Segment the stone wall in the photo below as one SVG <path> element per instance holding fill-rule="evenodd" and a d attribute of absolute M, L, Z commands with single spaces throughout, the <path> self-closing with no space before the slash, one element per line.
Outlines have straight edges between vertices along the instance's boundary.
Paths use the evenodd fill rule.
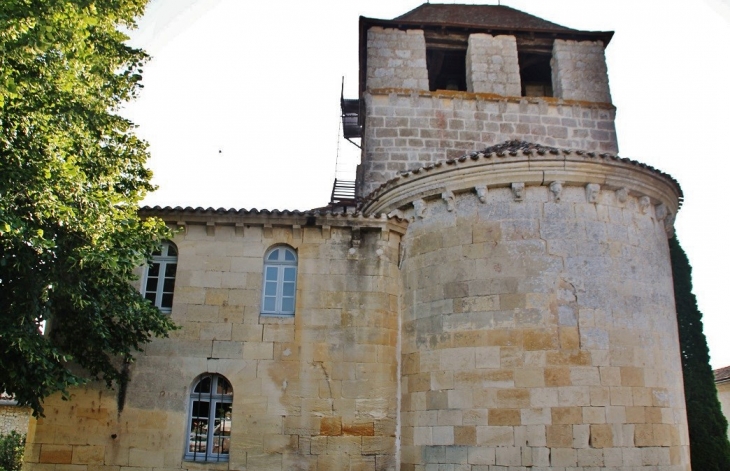
<path fill-rule="evenodd" d="M 614 122 L 615 110 L 611 105 L 601 106 L 577 102 L 567 102 L 550 98 L 529 98 L 503 99 L 489 95 L 442 91 L 430 93 L 372 91 L 365 94 L 366 116 L 363 152 L 358 175 L 360 196 L 365 196 L 400 172 L 413 169 L 441 160 L 458 157 L 472 151 L 483 149 L 491 145 L 515 139 L 551 146 L 601 152 L 618 153 L 618 147 Z"/>
<path fill-rule="evenodd" d="M 496 94 L 504 96 L 520 96 L 521 90 L 519 67 L 515 37 L 504 35 L 494 36 L 487 34 L 470 34 L 468 40 L 468 45 L 466 59 L 466 74 L 467 90 L 471 92 Z"/>
<path fill-rule="evenodd" d="M 302 227 L 305 221 L 250 224 L 245 220 L 218 225 L 211 220 L 211 224 L 190 224 L 174 238 L 179 254 L 172 318 L 181 329 L 170 333 L 170 338 L 153 341 L 130 367 L 131 379 L 122 398 L 99 385 L 72 391 L 70 402 L 54 396 L 45 401 L 46 418 L 31 425 L 28 470 L 46 470 L 50 464 L 74 464 L 77 471 L 97 469 L 99 465 L 127 469 L 187 469 L 284 470 L 301 469 L 338 470 L 347 469 L 390 470 L 396 467 L 398 300 L 400 285 L 397 265 L 400 234 L 388 230 L 388 220 L 374 220 L 375 227 Z M 204 372 L 223 374 L 234 387 L 229 463 L 196 464 L 183 460 L 186 444 L 191 387 L 196 378 Z M 260 317 L 263 257 L 268 248 L 283 243 L 296 249 L 299 260 L 295 317 Z M 185 220 L 185 216 L 172 216 L 173 220 Z"/>
<path fill-rule="evenodd" d="M 429 91 L 428 73 L 426 62 L 426 49 L 424 35 L 422 30 L 408 30 L 386 29 L 379 27 L 373 27 L 368 30 L 367 37 L 367 88 L 402 88 Z"/>
<path fill-rule="evenodd" d="M 645 211 L 637 198 L 589 186 L 489 188 L 480 194 L 448 192 L 438 198 L 416 201 L 405 243 L 402 325 L 402 471 L 421 471 L 438 465 L 446 469 L 499 470 L 549 469 L 560 470 L 689 470 L 688 444 L 677 328 L 665 226 L 651 206 Z"/>
<path fill-rule="evenodd" d="M 27 434 L 30 413 L 30 409 L 15 405 L 0 403 L 0 435 L 5 435 L 13 431 L 23 434 Z"/>
<path fill-rule="evenodd" d="M 551 61 L 553 87 L 555 96 L 565 99 L 595 102 L 611 103 L 611 97 L 609 88 L 604 45 L 599 41 L 572 41 L 556 39 L 553 45 L 553 57 Z"/>

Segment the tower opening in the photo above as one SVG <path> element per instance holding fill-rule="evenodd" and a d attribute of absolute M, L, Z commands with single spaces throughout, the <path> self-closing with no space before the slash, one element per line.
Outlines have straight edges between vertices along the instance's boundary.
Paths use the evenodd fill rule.
<path fill-rule="evenodd" d="M 466 78 L 466 49 L 446 49 L 427 47 L 427 51 L 426 56 L 430 91 L 441 90 L 467 91 Z"/>
<path fill-rule="evenodd" d="M 521 95 L 529 97 L 552 97 L 553 95 L 551 60 L 551 54 L 546 52 L 528 52 L 520 51 L 518 46 L 518 60 L 520 72 L 521 90 Z"/>

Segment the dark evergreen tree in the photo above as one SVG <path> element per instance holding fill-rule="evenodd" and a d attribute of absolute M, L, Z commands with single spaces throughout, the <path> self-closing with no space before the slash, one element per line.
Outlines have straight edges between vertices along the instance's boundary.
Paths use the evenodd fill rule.
<path fill-rule="evenodd" d="M 692 291 L 691 268 L 688 259 L 676 237 L 669 240 L 674 283 L 675 300 L 678 319 L 686 404 L 688 420 L 692 469 L 704 471 L 730 471 L 730 443 L 727 437 L 728 423 L 721 410 L 714 381 L 713 373 L 709 363 L 709 351 L 703 330 L 702 315 L 697 305 L 696 298 Z"/>

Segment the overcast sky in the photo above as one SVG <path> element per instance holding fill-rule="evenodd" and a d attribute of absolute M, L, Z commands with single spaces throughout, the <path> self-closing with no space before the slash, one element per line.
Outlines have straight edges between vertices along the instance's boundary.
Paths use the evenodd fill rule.
<path fill-rule="evenodd" d="M 390 19 L 421 5 L 421 0 L 309 1 L 252 2 L 239 0 L 152 0 L 131 41 L 144 48 L 154 57 L 145 68 L 143 96 L 124 112 L 139 125 L 139 134 L 149 141 L 152 158 L 149 162 L 159 189 L 144 201 L 150 205 L 285 209 L 307 209 L 327 204 L 337 168 L 340 178 L 351 178 L 360 155 L 356 147 L 338 138 L 340 85 L 344 75 L 346 97 L 356 98 L 358 65 L 358 16 Z M 677 218 L 677 232 L 694 268 L 694 289 L 702 310 L 714 368 L 730 365 L 730 313 L 725 296 L 730 280 L 725 270 L 730 264 L 725 210 L 730 162 L 729 92 L 730 0 L 502 0 L 503 4 L 574 29 L 616 31 L 606 51 L 612 97 L 617 109 L 617 127 L 620 155 L 648 163 L 676 177 L 683 189 L 686 201 Z M 497 4 L 496 0 L 473 3 Z"/>

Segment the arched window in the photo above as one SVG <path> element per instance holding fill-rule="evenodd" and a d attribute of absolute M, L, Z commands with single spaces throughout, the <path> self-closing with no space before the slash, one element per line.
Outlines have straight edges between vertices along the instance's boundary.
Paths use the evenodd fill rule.
<path fill-rule="evenodd" d="M 215 374 L 205 374 L 194 384 L 190 397 L 188 420 L 188 443 L 185 453 L 185 460 L 213 462 L 229 460 L 233 390 L 230 383 L 225 377 Z"/>
<path fill-rule="evenodd" d="M 172 309 L 173 296 L 178 256 L 177 248 L 172 242 L 164 241 L 161 245 L 159 250 L 153 253 L 152 263 L 146 267 L 143 283 L 143 289 L 144 297 L 149 300 L 163 312 L 169 313 Z"/>
<path fill-rule="evenodd" d="M 297 270 L 297 256 L 293 249 L 283 246 L 276 246 L 267 251 L 264 258 L 264 273 L 261 314 L 267 315 L 294 316 Z"/>

